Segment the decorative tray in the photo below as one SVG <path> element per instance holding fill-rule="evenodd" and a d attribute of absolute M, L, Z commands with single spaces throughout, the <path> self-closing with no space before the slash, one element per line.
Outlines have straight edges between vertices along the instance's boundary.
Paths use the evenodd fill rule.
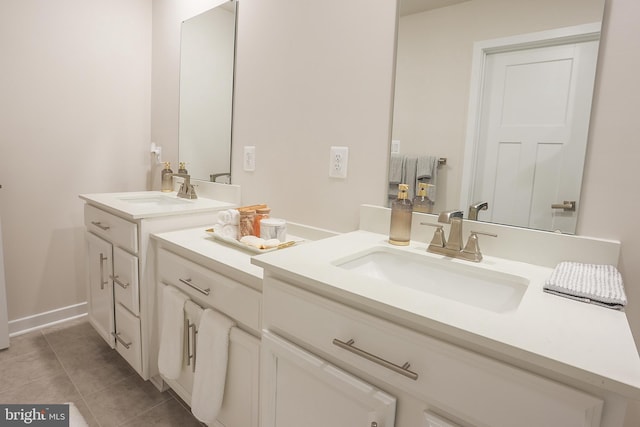
<path fill-rule="evenodd" d="M 292 246 L 300 243 L 304 241 L 303 239 L 293 236 L 289 236 L 289 240 L 278 245 L 274 247 L 268 248 L 259 248 L 240 241 L 236 239 L 229 237 L 223 235 L 217 232 L 212 228 L 204 230 L 209 234 L 215 239 L 219 241 L 224 242 L 229 244 L 249 251 L 255 253 L 264 253 Z"/>

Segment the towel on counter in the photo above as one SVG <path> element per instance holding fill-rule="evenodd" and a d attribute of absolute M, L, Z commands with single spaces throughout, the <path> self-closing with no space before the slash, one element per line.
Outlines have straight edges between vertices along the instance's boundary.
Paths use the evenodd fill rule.
<path fill-rule="evenodd" d="M 202 422 L 210 425 L 217 417 L 223 401 L 227 367 L 229 344 L 229 336 L 231 328 L 236 325 L 233 321 L 224 315 L 212 309 L 205 309 L 200 320 L 200 328 L 198 332 L 198 344 L 196 352 L 197 363 L 195 370 L 192 395 L 191 409 L 194 416 Z"/>
<path fill-rule="evenodd" d="M 433 202 L 435 202 L 436 192 L 436 182 L 439 158 L 434 156 L 418 156 L 416 164 L 416 175 L 415 188 L 418 189 L 420 183 L 432 184 L 434 186 L 428 187 L 427 194 L 428 198 Z"/>
<path fill-rule="evenodd" d="M 183 360 L 184 324 L 184 308 L 188 297 L 177 289 L 172 286 L 164 285 L 162 292 L 162 318 L 160 342 L 160 347 L 158 357 L 158 364 L 159 372 L 168 379 L 177 379 L 181 372 Z"/>
<path fill-rule="evenodd" d="M 562 262 L 557 265 L 552 274 L 546 281 L 543 288 L 546 292 L 582 301 L 620 310 L 626 305 L 627 301 L 621 276 L 618 270 L 612 265 L 587 264 L 575 262 Z"/>
<path fill-rule="evenodd" d="M 217 222 L 224 225 L 235 225 L 235 226 L 239 225 L 239 211 L 235 209 L 226 209 L 228 210 L 223 210 L 218 213 Z"/>

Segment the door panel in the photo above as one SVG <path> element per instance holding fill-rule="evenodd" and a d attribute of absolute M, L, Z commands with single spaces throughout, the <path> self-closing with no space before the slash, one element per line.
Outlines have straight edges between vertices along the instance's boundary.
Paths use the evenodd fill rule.
<path fill-rule="evenodd" d="M 112 244 L 98 237 L 91 233 L 86 232 L 88 282 L 87 291 L 89 320 L 97 331 L 113 349 L 115 345 L 114 338 L 112 334 L 115 330 L 114 323 L 113 284 L 109 277 L 112 271 L 113 262 L 112 253 Z"/>

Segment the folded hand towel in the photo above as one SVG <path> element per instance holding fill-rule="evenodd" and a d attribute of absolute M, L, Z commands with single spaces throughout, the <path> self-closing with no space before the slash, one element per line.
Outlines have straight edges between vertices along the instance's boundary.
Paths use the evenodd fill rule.
<path fill-rule="evenodd" d="M 165 285 L 162 290 L 162 321 L 160 341 L 160 347 L 158 357 L 158 367 L 160 373 L 169 379 L 177 379 L 181 372 L 183 360 L 184 324 L 184 307 L 188 297 L 177 289 L 172 286 Z"/>
<path fill-rule="evenodd" d="M 415 196 L 416 188 L 416 175 L 417 157 L 413 156 L 407 156 L 405 163 L 403 182 L 409 186 L 408 193 L 409 200 L 413 200 Z"/>
<path fill-rule="evenodd" d="M 420 156 L 417 158 L 416 171 L 416 188 L 418 188 L 420 183 L 425 183 L 432 184 L 432 186 L 428 187 L 427 194 L 428 198 L 435 203 L 436 191 L 436 184 L 439 158 L 434 156 Z"/>
<path fill-rule="evenodd" d="M 238 210 L 234 209 L 229 209 L 227 210 L 223 210 L 218 213 L 218 222 L 222 224 L 239 225 L 239 214 Z"/>
<path fill-rule="evenodd" d="M 558 295 L 615 309 L 621 309 L 626 305 L 627 301 L 621 276 L 618 270 L 613 265 L 605 265 L 587 264 L 575 262 L 562 262 L 557 265 L 552 274 L 546 281 L 543 287 L 544 291 Z"/>
<path fill-rule="evenodd" d="M 198 343 L 196 356 L 197 362 L 195 370 L 192 395 L 191 408 L 192 412 L 197 419 L 208 424 L 212 423 L 217 417 L 223 401 L 227 367 L 230 329 L 236 324 L 224 315 L 212 309 L 205 309 L 202 315 L 198 335 Z"/>

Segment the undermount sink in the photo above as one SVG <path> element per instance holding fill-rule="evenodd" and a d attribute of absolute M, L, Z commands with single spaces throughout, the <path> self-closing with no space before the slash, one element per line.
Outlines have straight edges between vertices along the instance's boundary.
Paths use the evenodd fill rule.
<path fill-rule="evenodd" d="M 486 269 L 470 264 L 463 264 L 447 258 L 436 258 L 385 247 L 377 247 L 334 262 L 336 266 L 355 272 L 370 278 L 386 281 L 393 285 L 418 291 L 499 313 L 516 309 L 521 301 L 529 282 L 526 278 L 506 273 Z"/>
<path fill-rule="evenodd" d="M 178 198 L 174 196 L 169 196 L 159 195 L 155 195 L 135 196 L 131 196 L 119 197 L 118 200 L 137 205 L 156 206 L 168 206 L 193 203 L 190 200 Z"/>

